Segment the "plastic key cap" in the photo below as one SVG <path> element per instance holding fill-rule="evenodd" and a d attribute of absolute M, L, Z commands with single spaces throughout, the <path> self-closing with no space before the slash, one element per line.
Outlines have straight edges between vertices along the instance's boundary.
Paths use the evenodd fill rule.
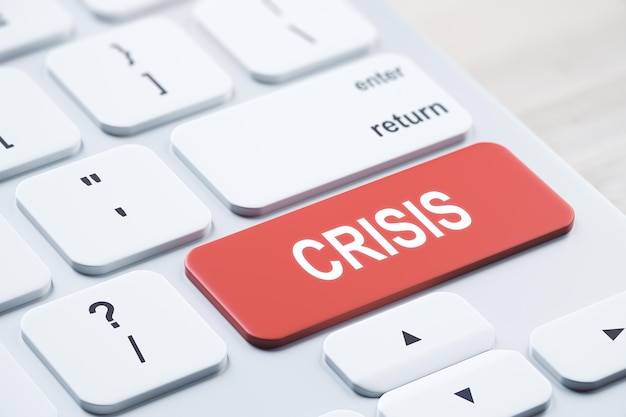
<path fill-rule="evenodd" d="M 55 49 L 47 56 L 47 66 L 52 74 L 105 132 L 116 135 L 131 135 L 220 103 L 230 97 L 232 90 L 232 80 L 202 48 L 178 26 L 169 20 L 158 18 L 151 18 L 118 27 L 106 32 Z"/>
<path fill-rule="evenodd" d="M 331 333 L 324 342 L 324 359 L 355 392 L 370 397 L 377 397 L 388 391 L 492 348 L 495 342 L 494 328 L 462 297 L 449 293 L 434 293 L 399 306 Z"/>
<path fill-rule="evenodd" d="M 43 296 L 48 292 L 51 287 L 51 274 L 49 269 L 31 248 L 18 234 L 2 216 L 0 216 L 0 312 L 4 311 Z"/>
<path fill-rule="evenodd" d="M 140 145 L 122 145 L 102 153 L 94 155 L 27 179 L 21 182 L 16 189 L 16 199 L 19 207 L 48 239 L 74 269 L 86 274 L 102 274 L 167 250 L 202 236 L 211 223 L 211 212 L 161 160 L 154 152 Z"/>
<path fill-rule="evenodd" d="M 250 343 L 266 348 L 282 345 L 484 265 L 566 233 L 573 226 L 574 214 L 572 208 L 506 149 L 498 145 L 483 143 L 471 146 L 204 245 L 192 250 L 186 260 L 186 274 Z"/>
<path fill-rule="evenodd" d="M 583 391 L 592 390 L 626 376 L 626 359 L 624 352 L 626 345 L 626 333 L 623 333 L 626 327 L 626 292 L 622 292 L 542 325 L 534 330 L 530 339 L 530 350 L 533 356 L 553 374 L 561 383 L 570 388 Z"/>
<path fill-rule="evenodd" d="M 378 404 L 378 417 L 408 417 L 419 416 L 442 417 L 458 416 L 473 417 L 528 417 L 547 409 L 552 395 L 552 387 L 546 378 L 538 371 L 520 354 L 512 351 L 494 350 L 479 355 L 389 392 L 382 396 Z"/>
<path fill-rule="evenodd" d="M 221 197 L 232 211 L 244 215 L 260 215 L 380 170 L 462 140 L 473 125 L 470 115 L 410 60 L 400 55 L 384 54 L 365 59 L 285 88 L 273 94 L 205 116 L 177 127 L 172 134 L 173 150 L 194 172 Z"/>
<path fill-rule="evenodd" d="M 39 87 L 24 73 L 18 70 L 10 68 L 1 68 L 0 73 L 0 139 L 0 180 L 55 161 L 61 158 L 69 156 L 78 151 L 81 145 L 81 134 L 78 128 Z"/>
<path fill-rule="evenodd" d="M 281 82 L 356 55 L 365 51 L 373 45 L 376 39 L 376 30 L 347 0 L 286 0 L 270 1 L 248 0 L 204 0 L 196 7 L 196 16 L 202 26 L 218 40 L 256 79 L 266 82 Z M 252 36 L 240 36 L 244 32 Z"/>
<path fill-rule="evenodd" d="M 24 339 L 61 382 L 76 401 L 86 410 L 100 414 L 113 413 L 221 370 L 227 363 L 227 347 L 220 338 L 162 275 L 148 271 L 135 271 L 36 308 L 23 315 L 21 326 Z"/>
<path fill-rule="evenodd" d="M 14 359 L 2 344 L 0 344 L 0 413 L 3 417 L 22 416 L 51 417 L 56 417 L 58 414 L 56 409 L 50 401 Z"/>
<path fill-rule="evenodd" d="M 0 61 L 43 47 L 66 38 L 70 36 L 74 26 L 72 18 L 65 8 L 55 0 L 7 0 L 0 2 Z"/>

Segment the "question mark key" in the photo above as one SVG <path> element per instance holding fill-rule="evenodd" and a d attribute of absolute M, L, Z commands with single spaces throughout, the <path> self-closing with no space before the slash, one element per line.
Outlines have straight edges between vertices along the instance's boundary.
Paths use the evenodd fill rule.
<path fill-rule="evenodd" d="M 32 309 L 24 315 L 21 325 L 23 338 L 43 362 L 55 375 L 81 407 L 93 413 L 104 414 L 114 413 L 153 398 L 165 392 L 217 373 L 225 367 L 227 360 L 227 350 L 224 342 L 162 275 L 149 271 L 135 271 Z"/>

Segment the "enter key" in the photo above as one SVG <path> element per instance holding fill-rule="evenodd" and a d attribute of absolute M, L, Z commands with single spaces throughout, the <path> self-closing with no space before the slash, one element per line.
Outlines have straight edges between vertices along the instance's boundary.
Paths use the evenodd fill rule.
<path fill-rule="evenodd" d="M 288 87 L 277 92 L 201 118 L 179 126 L 172 134 L 173 150 L 224 202 L 232 211 L 243 215 L 254 216 L 263 214 L 462 140 L 473 125 L 471 117 L 459 104 L 409 59 L 396 54 L 383 54 L 365 59 Z"/>

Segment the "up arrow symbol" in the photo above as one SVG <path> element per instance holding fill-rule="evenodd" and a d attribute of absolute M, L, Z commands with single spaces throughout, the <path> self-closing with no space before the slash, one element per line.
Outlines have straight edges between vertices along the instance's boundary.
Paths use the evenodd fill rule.
<path fill-rule="evenodd" d="M 412 344 L 420 341 L 421 339 L 411 334 L 404 331 L 402 331 L 402 332 L 406 346 L 408 346 Z"/>
<path fill-rule="evenodd" d="M 613 340 L 615 340 L 624 330 L 624 328 L 620 328 L 616 329 L 607 329 L 603 330 L 604 333 Z"/>

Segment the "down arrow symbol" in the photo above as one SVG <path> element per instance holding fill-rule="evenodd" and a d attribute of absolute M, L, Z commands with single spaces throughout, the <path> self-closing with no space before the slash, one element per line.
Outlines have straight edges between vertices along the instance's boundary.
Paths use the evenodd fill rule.
<path fill-rule="evenodd" d="M 613 340 L 614 340 L 623 332 L 624 328 L 620 328 L 616 329 L 607 329 L 603 330 L 604 333 Z"/>

